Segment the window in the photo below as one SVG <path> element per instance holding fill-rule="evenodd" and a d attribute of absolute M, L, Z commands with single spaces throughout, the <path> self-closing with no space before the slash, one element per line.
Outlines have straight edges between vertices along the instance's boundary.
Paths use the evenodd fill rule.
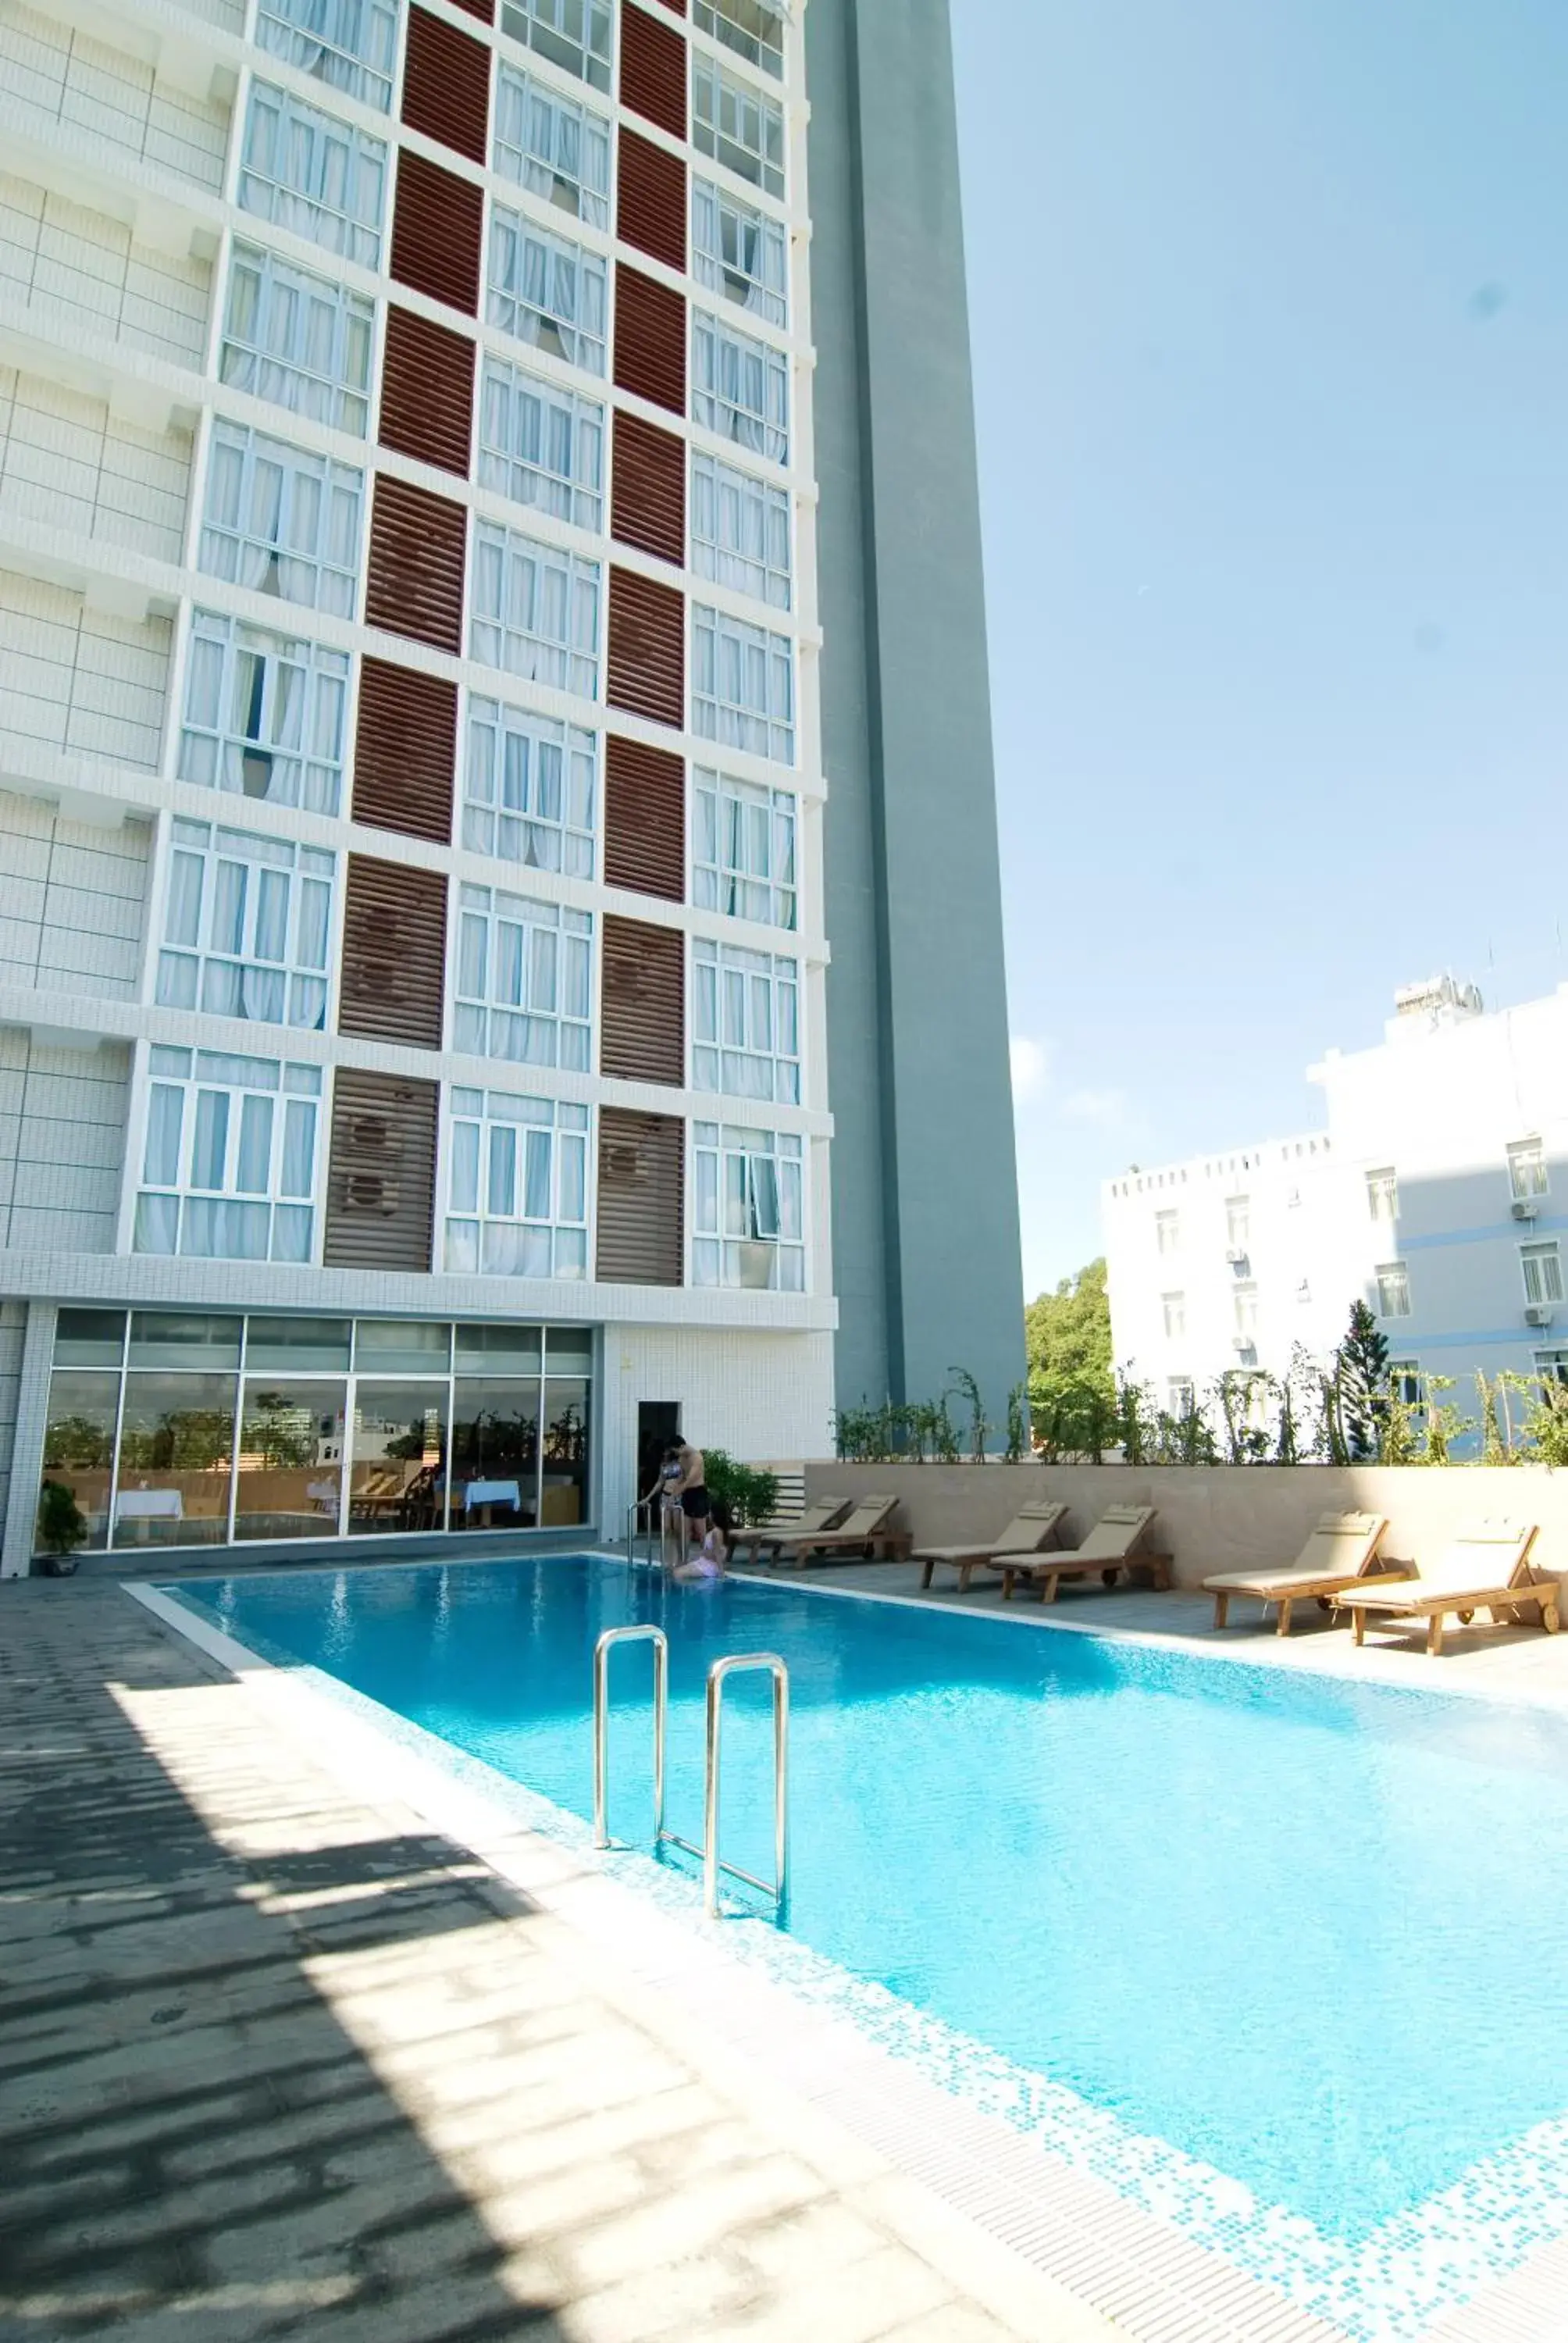
<path fill-rule="evenodd" d="M 378 265 L 387 162 L 386 145 L 281 90 L 258 81 L 252 85 L 237 191 L 239 207 L 370 269 Z"/>
<path fill-rule="evenodd" d="M 1233 1292 L 1234 1329 L 1237 1336 L 1250 1342 L 1256 1335 L 1258 1323 L 1258 1294 L 1256 1286 L 1249 1283 L 1236 1286 Z"/>
<path fill-rule="evenodd" d="M 692 98 L 691 142 L 696 148 L 778 198 L 784 195 L 785 178 L 783 109 L 777 101 L 737 80 L 705 55 L 694 54 L 691 62 Z"/>
<path fill-rule="evenodd" d="M 348 618 L 355 616 L 361 531 L 363 475 L 357 470 L 298 450 L 234 424 L 219 421 L 213 426 L 198 568 L 232 583 Z"/>
<path fill-rule="evenodd" d="M 1392 1167 L 1369 1172 L 1366 1175 L 1366 1188 L 1369 1213 L 1372 1221 L 1392 1223 L 1398 1219 L 1399 1208 L 1396 1172 Z"/>
<path fill-rule="evenodd" d="M 1405 1360 L 1391 1362 L 1389 1372 L 1390 1385 L 1395 1400 L 1413 1413 L 1421 1413 L 1425 1406 L 1421 1370 L 1418 1361 Z"/>
<path fill-rule="evenodd" d="M 692 729 L 705 738 L 790 764 L 794 759 L 793 648 L 789 638 L 729 617 L 716 609 L 693 604 Z"/>
<path fill-rule="evenodd" d="M 334 816 L 339 809 L 349 658 L 310 643 L 273 635 L 211 613 L 197 611 L 193 618 L 178 776 L 187 781 Z"/>
<path fill-rule="evenodd" d="M 600 566 L 490 524 L 476 525 L 471 584 L 469 656 L 482 663 L 590 699 L 597 696 Z"/>
<path fill-rule="evenodd" d="M 698 283 L 780 327 L 788 323 L 788 245 L 783 225 L 711 182 L 694 177 L 691 187 L 692 272 Z"/>
<path fill-rule="evenodd" d="M 238 831 L 176 819 L 156 990 L 159 1005 L 311 1030 L 325 1028 L 335 860 L 331 853 Z"/>
<path fill-rule="evenodd" d="M 1568 1350 L 1561 1349 L 1537 1350 L 1534 1354 L 1534 1365 L 1538 1378 L 1543 1383 L 1568 1386 Z"/>
<path fill-rule="evenodd" d="M 588 1071 L 590 1061 L 590 987 L 591 918 L 587 914 L 496 890 L 467 886 L 460 888 L 455 1046 L 460 1051 L 511 1061 Z"/>
<path fill-rule="evenodd" d="M 384 0 L 260 0 L 255 36 L 258 45 L 305 73 L 379 111 L 389 110 L 395 59 L 397 10 Z"/>
<path fill-rule="evenodd" d="M 449 1208 L 445 1238 L 445 1267 L 449 1273 L 582 1279 L 588 1271 L 588 1161 L 589 1110 L 585 1106 L 507 1093 L 455 1088 L 451 1092 Z"/>
<path fill-rule="evenodd" d="M 598 402 L 547 384 L 500 360 L 486 357 L 481 387 L 478 469 L 481 485 L 587 529 L 601 528 L 604 410 Z"/>
<path fill-rule="evenodd" d="M 1507 1153 L 1512 1195 L 1519 1201 L 1549 1193 L 1549 1178 L 1543 1146 L 1540 1139 L 1533 1138 L 1508 1145 Z"/>
<path fill-rule="evenodd" d="M 1164 1332 L 1167 1339 L 1182 1339 L 1185 1334 L 1185 1302 L 1183 1293 L 1163 1293 L 1161 1300 Z"/>
<path fill-rule="evenodd" d="M 777 0 L 693 0 L 693 21 L 699 28 L 777 78 L 783 78 L 783 30 L 781 8 Z"/>
<path fill-rule="evenodd" d="M 790 501 L 788 494 L 694 448 L 691 460 L 691 566 L 695 573 L 787 610 L 790 608 Z"/>
<path fill-rule="evenodd" d="M 779 927 L 793 928 L 797 922 L 796 876 L 797 800 L 792 793 L 748 783 L 700 768 L 694 772 L 693 902 L 699 907 Z"/>
<path fill-rule="evenodd" d="M 1520 1250 L 1526 1301 L 1528 1304 L 1541 1306 L 1557 1304 L 1564 1299 L 1559 1246 L 1555 1241 L 1523 1245 Z"/>
<path fill-rule="evenodd" d="M 1402 1262 L 1378 1265 L 1374 1272 L 1377 1293 L 1377 1313 L 1383 1318 L 1408 1317 L 1411 1313 L 1411 1305 L 1408 1268 Z"/>
<path fill-rule="evenodd" d="M 374 306 L 368 299 L 318 278 L 274 255 L 236 243 L 230 265 L 227 312 L 218 368 L 223 382 L 319 422 L 362 437 L 367 430 L 374 329 Z"/>
<path fill-rule="evenodd" d="M 607 274 L 604 259 L 529 224 L 519 216 L 496 204 L 493 210 L 489 253 L 488 322 L 516 337 L 598 376 L 604 375 L 606 352 Z"/>
<path fill-rule="evenodd" d="M 694 1284 L 800 1292 L 804 1288 L 802 1141 L 799 1136 L 699 1123 L 693 1126 L 692 1281 Z"/>
<path fill-rule="evenodd" d="M 1195 1410 L 1195 1388 L 1191 1379 L 1184 1377 L 1174 1377 L 1167 1381 L 1167 1410 L 1171 1416 L 1179 1420 L 1190 1417 Z"/>
<path fill-rule="evenodd" d="M 492 161 L 496 172 L 598 229 L 609 226 L 610 138 L 608 122 L 575 101 L 555 95 L 518 69 L 503 64 L 498 75 Z"/>
<path fill-rule="evenodd" d="M 312 1252 L 321 1069 L 222 1053 L 153 1047 L 141 1187 L 136 1202 L 134 1251 L 198 1258 L 309 1262 Z"/>
<path fill-rule="evenodd" d="M 732 1095 L 798 1105 L 800 1094 L 797 964 L 790 960 L 718 945 L 703 938 L 694 941 L 693 1088 Z"/>
<path fill-rule="evenodd" d="M 462 840 L 466 848 L 503 860 L 591 879 L 594 874 L 598 744 L 595 734 L 487 699 L 469 699 Z"/>
<path fill-rule="evenodd" d="M 731 329 L 718 319 L 695 311 L 693 320 L 693 371 L 692 412 L 695 420 L 721 437 L 782 465 L 789 462 L 789 372 L 785 354 Z"/>
<path fill-rule="evenodd" d="M 500 15 L 505 34 L 598 89 L 608 92 L 610 85 L 611 11 L 608 0 L 508 0 Z"/>
<path fill-rule="evenodd" d="M 1173 1210 L 1158 1212 L 1155 1216 L 1155 1225 L 1157 1250 L 1161 1255 L 1173 1254 L 1180 1250 L 1181 1232 L 1179 1213 Z"/>
<path fill-rule="evenodd" d="M 1233 1197 L 1226 1201 L 1227 1247 L 1229 1251 L 1244 1253 L 1248 1252 L 1250 1242 L 1250 1198 Z"/>

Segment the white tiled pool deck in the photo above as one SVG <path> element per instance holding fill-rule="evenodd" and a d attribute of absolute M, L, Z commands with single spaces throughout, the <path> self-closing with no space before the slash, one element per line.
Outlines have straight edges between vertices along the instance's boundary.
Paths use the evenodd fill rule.
<path fill-rule="evenodd" d="M 174 1700 L 121 1687 L 115 1702 L 217 1840 L 255 1864 L 288 1825 L 269 1818 L 264 1785 L 284 1784 L 283 1817 L 307 1805 L 318 1840 L 433 1837 L 510 1918 L 572 1987 L 628 2056 L 670 2060 L 748 2149 L 703 2151 L 719 2181 L 692 2184 L 666 2209 L 662 2178 L 606 2143 L 554 2204 L 538 2182 L 538 2116 L 508 2124 L 502 2100 L 510 2046 L 489 2047 L 484 2009 L 458 2014 L 442 1942 L 311 1958 L 310 1980 L 465 2200 L 465 2217 L 507 2249 L 485 2277 L 487 2298 L 548 2305 L 551 2324 L 516 2331 L 616 2343 L 662 2334 L 849 2343 L 859 2337 L 960 2343 L 1008 2335 L 1070 2343 L 1339 2343 L 1340 2331 L 1000 2121 L 955 2099 L 842 2020 L 818 2008 L 569 1848 L 525 1827 L 472 1763 L 456 1775 L 418 1745 L 196 1626 L 201 1677 Z M 1201 1598 L 1140 1593 L 1092 1596 L 1068 1591 L 1050 1613 L 1028 1601 L 1007 1606 L 1021 1632 L 1091 1627 L 1281 1665 L 1568 1707 L 1568 1638 L 1481 1628 L 1459 1632 L 1440 1662 L 1407 1646 L 1353 1647 L 1342 1630 L 1278 1638 L 1243 1624 L 1211 1635 Z M 1568 2239 L 1555 2242 L 1427 2330 L 1429 2343 L 1543 2343 L 1568 2335 Z M 44 1595 L 57 1634 L 75 1600 L 121 1604 L 130 1640 L 175 1645 L 161 1599 L 137 1589 L 160 1623 L 106 1586 Z M 387 2343 L 511 2330 L 392 2318 L 349 2328 L 319 2302 L 308 2332 Z M 875 1565 L 810 1575 L 823 1595 L 921 1600 L 914 1568 Z M 166 2323 L 101 2329 L 147 2343 L 197 2330 L 172 2315 Z M 222 2327 L 223 2340 L 288 2329 L 272 2323 Z M 484 1950 L 499 1990 L 507 1953 L 499 1939 Z M 990 1611 L 996 1595 L 934 1598 Z"/>

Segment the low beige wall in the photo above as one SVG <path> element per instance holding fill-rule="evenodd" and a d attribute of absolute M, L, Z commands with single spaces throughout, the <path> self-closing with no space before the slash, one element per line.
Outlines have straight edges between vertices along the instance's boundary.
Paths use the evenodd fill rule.
<path fill-rule="evenodd" d="M 1568 1474 L 1543 1468 L 1132 1467 L 1122 1465 L 862 1465 L 823 1461 L 805 1464 L 807 1503 L 829 1494 L 899 1493 L 899 1525 L 911 1529 L 920 1546 L 994 1536 L 1030 1500 L 1060 1499 L 1070 1507 L 1060 1542 L 1074 1544 L 1109 1504 L 1154 1504 L 1160 1512 L 1150 1542 L 1172 1555 L 1176 1584 L 1194 1587 L 1210 1573 L 1284 1564 L 1294 1557 L 1321 1512 L 1361 1508 L 1388 1516 L 1383 1554 L 1418 1561 L 1442 1548 L 1467 1521 L 1484 1516 L 1535 1523 L 1541 1531 L 1531 1556 L 1537 1576 L 1568 1578 Z"/>

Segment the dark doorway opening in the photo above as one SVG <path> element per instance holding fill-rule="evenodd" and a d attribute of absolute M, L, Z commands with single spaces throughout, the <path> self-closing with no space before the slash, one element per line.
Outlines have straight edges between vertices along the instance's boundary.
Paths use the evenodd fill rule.
<path fill-rule="evenodd" d="M 677 1402 L 640 1402 L 638 1410 L 637 1497 L 641 1501 L 655 1483 L 666 1449 L 680 1440 L 680 1403 Z"/>

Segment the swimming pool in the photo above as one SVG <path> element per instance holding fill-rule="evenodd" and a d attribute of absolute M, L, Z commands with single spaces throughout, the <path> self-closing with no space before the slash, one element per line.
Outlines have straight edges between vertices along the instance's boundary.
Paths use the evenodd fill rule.
<path fill-rule="evenodd" d="M 1568 2223 L 1568 2037 L 1545 2012 L 1568 1933 L 1568 1720 L 1475 1700 L 1394 1692 L 1079 1634 L 744 1581 L 692 1589 L 595 1558 L 239 1579 L 165 1591 L 265 1654 L 310 1664 L 583 1818 L 591 1813 L 590 1651 L 603 1627 L 654 1620 L 670 1634 L 669 1823 L 689 1838 L 700 1836 L 703 1682 L 711 1658 L 759 1645 L 781 1652 L 791 1672 L 792 1936 L 867 1986 L 883 1988 L 950 2036 L 959 2087 L 966 2043 L 997 2055 L 1017 2086 L 1006 2113 L 1061 2147 L 1080 2105 L 1102 2171 L 1159 2170 L 1178 2219 L 1356 2333 L 1409 2333 L 1387 2265 L 1435 2236 L 1462 2245 L 1426 2286 L 1432 2306 Z M 770 1867 L 767 1685 L 741 1678 L 727 1693 L 724 1850 L 753 1870 Z M 611 1827 L 646 1837 L 650 1744 L 646 1652 L 616 1654 Z"/>

